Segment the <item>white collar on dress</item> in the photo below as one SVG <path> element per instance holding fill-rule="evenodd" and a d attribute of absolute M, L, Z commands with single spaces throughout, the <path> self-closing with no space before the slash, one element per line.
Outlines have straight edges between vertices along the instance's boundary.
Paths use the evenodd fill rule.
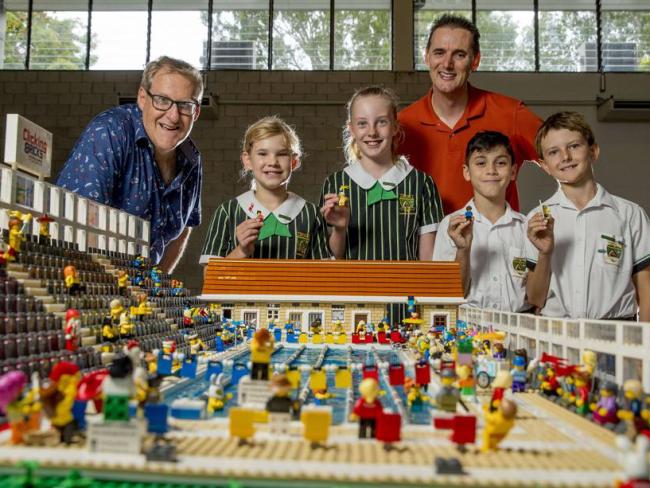
<path fill-rule="evenodd" d="M 414 169 L 403 155 L 397 161 L 379 180 L 377 180 L 366 171 L 358 160 L 351 160 L 344 170 L 352 180 L 365 190 L 372 188 L 375 184 L 378 181 L 384 190 L 394 190 L 397 185 L 403 181 L 410 172 Z"/>
<path fill-rule="evenodd" d="M 272 212 L 276 216 L 280 222 L 285 223 L 292 222 L 300 213 L 304 207 L 306 202 L 303 198 L 291 192 L 288 192 L 288 197 L 281 205 Z M 253 190 L 249 190 L 236 198 L 239 205 L 245 212 L 248 217 L 253 218 L 257 218 L 257 212 L 261 211 L 265 219 L 270 212 L 258 201 Z"/>

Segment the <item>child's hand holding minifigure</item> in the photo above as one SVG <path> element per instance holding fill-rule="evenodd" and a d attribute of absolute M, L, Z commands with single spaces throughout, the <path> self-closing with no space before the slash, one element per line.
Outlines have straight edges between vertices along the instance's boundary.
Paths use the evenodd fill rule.
<path fill-rule="evenodd" d="M 553 217 L 545 217 L 541 211 L 532 216 L 528 223 L 527 236 L 536 249 L 542 254 L 548 255 L 552 254 L 554 247 L 554 221 Z"/>
<path fill-rule="evenodd" d="M 249 257 L 253 254 L 258 237 L 263 224 L 263 219 L 255 218 L 246 220 L 236 227 L 236 236 L 238 243 L 237 249 L 243 255 L 240 257 Z"/>
<path fill-rule="evenodd" d="M 350 218 L 350 209 L 349 205 L 343 206 L 339 206 L 339 195 L 332 193 L 324 195 L 324 202 L 321 208 L 321 212 L 327 224 L 332 226 L 336 229 L 341 230 L 347 229 Z"/>
<path fill-rule="evenodd" d="M 466 250 L 471 248 L 471 246 L 473 235 L 473 220 L 468 219 L 463 215 L 458 215 L 451 218 L 449 222 L 448 233 L 458 250 Z"/>

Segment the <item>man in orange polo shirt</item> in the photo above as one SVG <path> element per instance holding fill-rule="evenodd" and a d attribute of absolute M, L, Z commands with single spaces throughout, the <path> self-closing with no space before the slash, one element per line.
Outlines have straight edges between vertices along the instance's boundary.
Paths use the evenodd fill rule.
<path fill-rule="evenodd" d="M 525 160 L 537 160 L 534 141 L 541 119 L 525 107 L 521 101 L 499 94 L 475 88 L 468 83 L 470 73 L 478 68 L 480 60 L 479 33 L 475 25 L 464 17 L 443 14 L 431 28 L 425 56 L 433 86 L 426 95 L 400 112 L 398 118 L 406 134 L 399 152 L 407 156 L 412 165 L 432 176 L 441 195 L 445 215 L 457 210 L 472 198 L 472 185 L 463 179 L 462 170 L 467 142 L 478 132 L 487 130 L 498 131 L 509 137 L 514 151 L 517 171 Z M 516 184 L 513 180 L 507 191 L 506 198 L 514 210 L 519 210 L 519 201 Z"/>

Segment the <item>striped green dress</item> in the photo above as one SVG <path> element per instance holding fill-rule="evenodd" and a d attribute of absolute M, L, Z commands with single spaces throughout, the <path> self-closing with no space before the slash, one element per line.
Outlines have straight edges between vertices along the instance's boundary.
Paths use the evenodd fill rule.
<path fill-rule="evenodd" d="M 436 231 L 438 223 L 443 219 L 443 212 L 439 194 L 431 177 L 411 166 L 405 158 L 401 158 L 379 181 L 375 179 L 365 171 L 358 161 L 354 161 L 343 169 L 329 176 L 324 183 L 321 196 L 321 206 L 326 193 L 338 193 L 342 184 L 350 188 L 344 191 L 349 198 L 351 217 L 348 229 L 345 259 L 374 260 L 417 260 L 419 239 L 420 235 Z M 381 193 L 383 199 L 368 205 L 368 201 L 371 194 Z"/>
<path fill-rule="evenodd" d="M 271 214 L 281 223 L 285 224 L 291 236 L 273 235 L 256 242 L 253 258 L 298 259 L 325 259 L 330 258 L 327 242 L 326 227 L 318 207 L 290 191 L 286 201 L 271 213 L 265 209 L 257 200 L 252 190 L 220 205 L 214 214 L 208 231 L 199 262 L 206 265 L 210 257 L 225 257 L 237 247 L 236 228 L 247 219 L 256 218 L 258 210 L 267 220 Z"/>

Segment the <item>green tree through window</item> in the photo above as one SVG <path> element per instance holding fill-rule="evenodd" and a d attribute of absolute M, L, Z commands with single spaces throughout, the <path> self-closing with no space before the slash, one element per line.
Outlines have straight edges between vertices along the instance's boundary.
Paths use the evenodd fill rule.
<path fill-rule="evenodd" d="M 327 0 L 314 0 L 310 3 L 276 0 L 273 23 L 273 69 L 311 70 L 317 68 L 387 70 L 391 68 L 391 13 L 389 0 L 376 0 L 360 3 L 349 0 L 337 0 L 333 14 Z M 33 13 L 31 46 L 27 46 L 27 3 L 16 0 L 10 10 L 0 10 L 0 69 L 24 69 L 28 47 L 30 69 L 85 69 L 87 36 L 84 11 L 53 12 L 35 8 Z M 539 0 L 539 59 L 541 71 L 596 71 L 596 8 L 588 2 L 564 5 L 548 0 Z M 213 68 L 223 67 L 214 62 L 218 53 L 232 51 L 242 62 L 233 67 L 244 69 L 268 69 L 269 5 L 268 0 L 247 0 L 244 4 L 216 1 L 212 21 Z M 518 11 L 482 9 L 480 1 L 476 20 L 482 34 L 482 71 L 531 71 L 535 69 L 535 42 L 531 8 L 518 7 Z M 620 10 L 619 0 L 602 0 L 602 58 L 605 71 L 650 70 L 650 8 L 641 7 L 641 0 L 632 0 L 630 10 Z M 441 0 L 418 2 L 415 13 L 415 57 L 417 69 L 426 69 L 422 57 L 430 25 L 447 4 Z M 471 17 L 470 1 L 453 2 L 456 12 Z M 334 60 L 330 60 L 330 15 L 334 15 Z M 98 16 L 93 22 L 93 29 L 98 33 L 102 22 Z M 128 53 L 119 52 L 117 59 L 126 62 Z M 146 2 L 141 2 L 138 12 L 146 13 Z M 202 20 L 207 31 L 207 13 L 202 13 Z M 95 55 L 90 58 L 91 67 L 97 62 Z M 93 33 L 92 46 L 98 44 Z"/>
<path fill-rule="evenodd" d="M 70 18 L 58 18 L 54 14 L 46 12 L 32 12 L 32 44 L 30 52 L 30 69 L 53 69 L 60 70 L 83 69 L 85 65 L 86 55 L 86 28 L 79 20 Z M 23 69 L 27 50 L 27 12 L 5 12 L 6 18 L 6 34 L 4 46 L 4 67 L 11 69 Z M 91 57 L 91 64 L 95 60 Z"/>

